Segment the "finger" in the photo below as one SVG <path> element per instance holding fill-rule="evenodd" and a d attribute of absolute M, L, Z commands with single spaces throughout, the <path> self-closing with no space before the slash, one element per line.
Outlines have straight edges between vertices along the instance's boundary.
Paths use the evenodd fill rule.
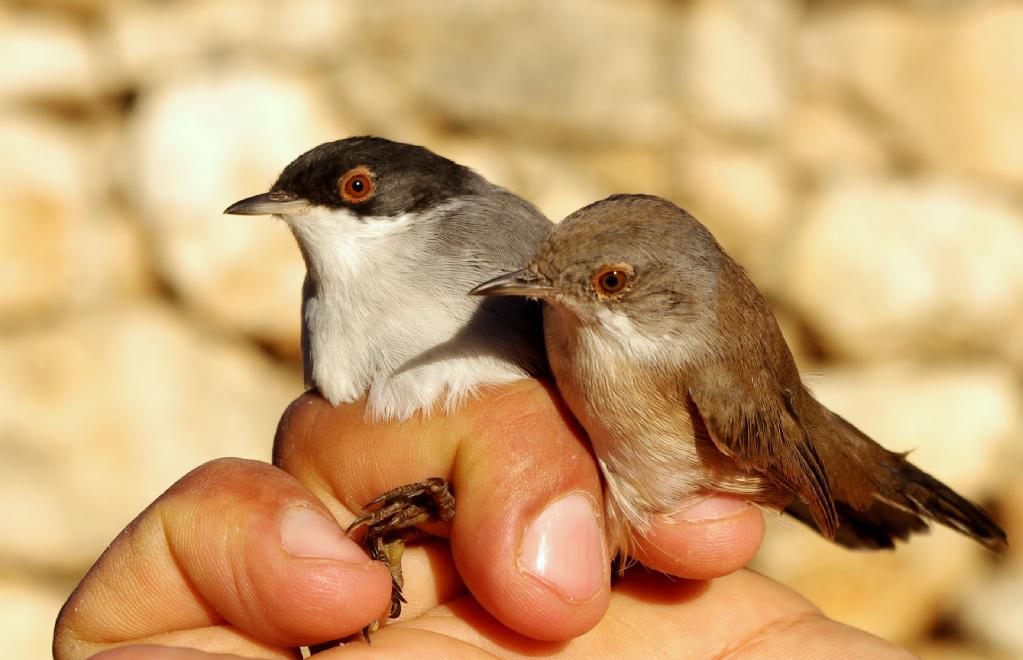
<path fill-rule="evenodd" d="M 326 509 L 292 477 L 266 464 L 238 459 L 221 459 L 197 468 L 174 485 L 126 528 L 81 581 L 58 617 L 54 647 L 56 656 L 81 655 L 134 640 L 214 651 L 274 657 L 293 657 L 292 647 L 337 638 L 357 632 L 386 608 L 391 587 L 387 570 L 371 560 L 344 535 Z"/>
<path fill-rule="evenodd" d="M 468 440 L 458 449 L 454 475 L 460 502 L 451 535 L 452 552 L 462 577 L 476 599 L 505 625 L 534 639 L 561 640 L 572 638 L 592 628 L 605 613 L 610 595 L 610 567 L 604 532 L 600 476 L 585 436 L 554 392 L 531 381 L 502 391 L 501 395 L 466 405 L 466 415 L 473 423 Z"/>
<path fill-rule="evenodd" d="M 437 476 L 453 481 L 457 511 L 450 531 L 452 551 L 460 574 L 476 598 L 506 625 L 529 636 L 548 639 L 566 639 L 593 627 L 604 612 L 609 594 L 609 572 L 603 532 L 599 475 L 586 440 L 553 393 L 535 381 L 522 381 L 466 403 L 455 416 L 438 414 L 399 422 L 364 424 L 365 410 L 361 404 L 332 408 L 319 397 L 308 395 L 295 402 L 284 415 L 275 444 L 275 461 L 324 499 L 342 521 L 379 493 L 399 485 Z M 421 587 L 421 576 L 406 564 L 406 594 L 414 611 L 431 607 L 451 593 L 436 590 L 434 582 Z"/>
<path fill-rule="evenodd" d="M 292 402 L 283 414 L 274 439 L 273 463 L 295 477 L 327 505 L 343 527 L 363 513 L 363 506 L 383 492 L 406 484 L 420 482 L 432 477 L 451 478 L 455 455 L 466 431 L 460 417 L 440 415 L 413 418 L 400 422 L 372 422 L 367 413 L 364 400 L 334 408 L 316 393 L 310 391 Z M 447 525 L 437 525 L 432 529 L 445 537 L 448 532 Z"/>
<path fill-rule="evenodd" d="M 456 417 L 436 416 L 427 421 L 415 418 L 399 423 L 367 423 L 363 402 L 334 408 L 316 394 L 308 393 L 293 401 L 282 417 L 274 441 L 274 463 L 295 477 L 327 507 L 342 526 L 346 527 L 363 513 L 363 504 L 392 488 L 437 476 L 450 480 L 454 458 L 462 431 Z M 401 562 L 405 578 L 403 593 L 407 601 L 402 608 L 402 618 L 414 617 L 463 592 L 464 588 L 446 544 L 417 544 L 406 549 Z M 439 536 L 448 536 L 449 524 L 433 523 L 422 527 Z"/>
<path fill-rule="evenodd" d="M 758 551 L 764 537 L 764 520 L 760 509 L 743 499 L 723 495 L 710 497 L 672 517 L 660 519 L 646 535 L 637 537 L 633 557 L 643 565 L 674 576 L 693 579 L 709 579 L 729 574 L 748 564 Z"/>

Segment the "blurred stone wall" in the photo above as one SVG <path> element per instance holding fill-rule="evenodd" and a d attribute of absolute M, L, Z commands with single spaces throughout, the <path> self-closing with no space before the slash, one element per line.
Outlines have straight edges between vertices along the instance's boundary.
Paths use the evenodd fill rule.
<path fill-rule="evenodd" d="M 368 3 L 334 0 L 29 0 L 0 4 L 0 598 L 0 638 L 5 657 L 46 655 L 53 618 L 72 585 L 131 516 L 191 467 L 222 454 L 267 458 L 277 416 L 301 387 L 297 364 L 300 257 L 284 227 L 266 218 L 223 217 L 220 210 L 238 198 L 264 191 L 287 161 L 320 142 L 366 132 L 427 145 L 535 201 L 553 219 L 615 191 L 666 195 L 703 219 L 769 295 L 812 387 L 828 403 L 893 449 L 913 449 L 916 462 L 995 511 L 1016 544 L 1003 562 L 943 529 L 894 553 L 867 555 L 834 549 L 790 521 L 774 524 L 756 567 L 808 594 L 829 614 L 938 658 L 1023 657 L 1023 451 L 1020 446 L 1023 352 L 1023 3 L 932 0 L 874 2 L 789 0 L 682 1 L 400 0 Z"/>

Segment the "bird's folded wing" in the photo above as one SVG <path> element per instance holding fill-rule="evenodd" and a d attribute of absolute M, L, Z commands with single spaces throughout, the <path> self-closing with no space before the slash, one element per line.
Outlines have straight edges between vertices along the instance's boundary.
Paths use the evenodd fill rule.
<path fill-rule="evenodd" d="M 837 516 L 825 467 L 810 438 L 800 424 L 793 399 L 802 393 L 783 388 L 767 371 L 756 372 L 751 379 L 740 380 L 734 374 L 738 371 L 723 363 L 702 368 L 688 384 L 694 427 L 701 421 L 714 445 L 742 468 L 762 473 L 806 502 L 818 527 L 825 536 L 832 538 L 837 527 Z"/>

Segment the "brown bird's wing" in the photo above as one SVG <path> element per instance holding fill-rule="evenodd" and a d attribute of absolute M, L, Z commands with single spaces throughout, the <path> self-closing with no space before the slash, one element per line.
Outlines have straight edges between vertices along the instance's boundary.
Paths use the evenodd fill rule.
<path fill-rule="evenodd" d="M 910 463 L 903 454 L 887 450 L 814 399 L 801 385 L 785 389 L 765 369 L 741 379 L 733 374 L 750 372 L 721 363 L 702 370 L 688 385 L 694 432 L 704 432 L 715 447 L 743 468 L 760 472 L 800 499 L 788 505 L 785 511 L 839 544 L 855 548 L 892 548 L 897 541 L 927 530 L 929 519 L 968 535 L 997 553 L 1007 548 L 1006 534 L 984 510 Z M 828 475 L 834 476 L 836 483 L 829 482 Z"/>
<path fill-rule="evenodd" d="M 799 499 L 787 505 L 788 512 L 836 542 L 850 547 L 887 548 L 912 534 L 926 531 L 929 519 L 968 535 L 997 552 L 1007 547 L 1006 534 L 984 510 L 907 461 L 905 455 L 889 451 L 818 402 L 802 385 L 796 365 L 766 301 L 738 265 L 722 253 L 719 276 L 736 295 L 718 297 L 715 312 L 723 343 L 718 348 L 719 359 L 703 367 L 686 371 L 694 430 L 705 428 L 712 445 L 744 468 L 764 474 Z"/>
<path fill-rule="evenodd" d="M 802 392 L 793 392 L 778 385 L 770 373 L 762 370 L 749 379 L 738 379 L 727 363 L 718 363 L 700 370 L 697 377 L 688 383 L 690 408 L 696 428 L 700 419 L 716 448 L 734 460 L 741 468 L 762 473 L 786 490 L 800 497 L 808 507 L 815 523 L 823 535 L 834 538 L 838 522 L 827 471 L 811 440 L 803 428 L 797 416 L 793 398 Z"/>

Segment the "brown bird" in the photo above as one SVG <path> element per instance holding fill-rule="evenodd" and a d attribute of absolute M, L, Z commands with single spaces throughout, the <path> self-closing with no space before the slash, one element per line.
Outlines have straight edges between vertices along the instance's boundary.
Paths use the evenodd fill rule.
<path fill-rule="evenodd" d="M 578 210 L 556 226 L 526 268 L 494 278 L 472 290 L 475 295 L 512 295 L 543 299 L 546 351 L 561 394 L 589 435 L 606 481 L 605 500 L 612 546 L 627 552 L 636 535 L 646 534 L 656 516 L 675 514 L 712 493 L 734 494 L 788 512 L 842 546 L 885 549 L 938 521 L 998 552 L 1007 546 L 1006 535 L 986 512 L 909 462 L 903 453 L 890 452 L 814 398 L 801 381 L 795 362 L 767 302 L 740 266 L 726 254 L 707 229 L 690 214 L 662 198 L 642 195 L 617 195 Z"/>

